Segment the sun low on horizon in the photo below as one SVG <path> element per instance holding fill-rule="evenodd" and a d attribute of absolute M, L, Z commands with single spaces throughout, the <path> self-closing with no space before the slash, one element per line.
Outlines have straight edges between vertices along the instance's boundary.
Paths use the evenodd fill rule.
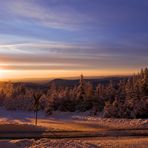
<path fill-rule="evenodd" d="M 3 73 L 2 75 L 3 72 L 1 68 L 0 69 L 0 79 L 3 79 Z"/>
<path fill-rule="evenodd" d="M 97 0 L 90 2 L 90 0 L 50 0 L 9 0 L 1 2 L 0 17 L 0 80 L 15 80 L 37 78 L 55 78 L 78 77 L 82 73 L 86 76 L 100 76 L 123 75 L 129 75 L 137 72 L 142 68 L 147 66 L 148 62 L 147 54 L 148 56 L 148 28 L 147 30 L 148 22 L 148 18 L 147 16 L 148 10 L 146 6 L 148 6 L 148 2 L 144 0 L 140 1 L 131 1 L 127 2 L 123 0 L 120 1 L 116 0 L 111 1 L 107 0 L 103 1 Z"/>

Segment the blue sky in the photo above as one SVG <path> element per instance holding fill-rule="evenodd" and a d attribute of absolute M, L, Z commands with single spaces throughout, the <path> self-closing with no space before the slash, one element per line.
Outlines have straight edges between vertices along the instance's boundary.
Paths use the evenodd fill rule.
<path fill-rule="evenodd" d="M 117 74 L 134 72 L 140 68 L 147 66 L 148 60 L 148 16 L 148 0 L 66 0 L 7 0 L 5 1 L 1 1 L 0 8 L 0 67 L 3 71 L 6 70 L 17 71 L 18 76 L 23 71 L 50 71 L 51 73 L 59 70 L 70 71 L 78 71 L 77 74 L 80 72 L 87 71 L 91 74 L 96 75 L 103 74 L 103 71 L 110 73 L 117 70 Z M 102 70 L 102 74 L 98 72 Z M 48 77 L 47 73 L 46 77 Z"/>

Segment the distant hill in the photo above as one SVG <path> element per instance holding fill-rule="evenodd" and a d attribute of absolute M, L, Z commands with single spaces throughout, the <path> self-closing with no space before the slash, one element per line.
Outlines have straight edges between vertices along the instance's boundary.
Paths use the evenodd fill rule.
<path fill-rule="evenodd" d="M 79 79 L 74 80 L 60 79 L 53 79 L 55 80 L 51 80 L 49 83 L 45 84 L 49 86 L 49 87 L 53 85 L 53 84 L 59 88 L 66 87 L 73 87 L 79 84 Z M 103 84 L 106 84 L 110 82 L 111 81 L 115 82 L 119 82 L 121 80 L 126 79 L 129 77 L 127 76 L 123 76 L 119 77 L 106 77 L 94 79 L 85 79 L 86 82 L 90 82 L 95 88 L 99 83 Z"/>
<path fill-rule="evenodd" d="M 79 79 L 54 79 L 47 82 L 46 80 L 46 83 L 42 83 L 26 82 L 12 82 L 14 85 L 15 86 L 22 84 L 27 88 L 30 89 L 46 89 L 46 90 L 52 86 L 53 84 L 58 88 L 69 87 L 73 88 L 72 87 L 79 85 Z M 84 79 L 86 82 L 90 82 L 95 88 L 98 84 L 102 83 L 100 84 L 108 84 L 110 81 L 115 82 L 119 82 L 121 80 L 129 78 L 131 76 L 113 76 L 115 77 L 111 76 L 113 77 L 104 77 L 92 78 L 88 78 Z M 0 87 L 2 87 L 5 83 L 9 83 L 7 82 L 0 82 Z"/>

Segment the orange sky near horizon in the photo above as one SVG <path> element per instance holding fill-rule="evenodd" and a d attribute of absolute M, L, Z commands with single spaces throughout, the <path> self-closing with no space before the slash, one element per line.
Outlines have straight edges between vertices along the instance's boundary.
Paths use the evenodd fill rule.
<path fill-rule="evenodd" d="M 128 75 L 136 73 L 139 70 L 133 69 L 125 70 L 121 69 L 111 70 L 105 71 L 107 70 L 7 70 L 1 69 L 0 72 L 0 80 L 15 80 L 30 79 L 49 78 L 49 79 L 56 78 L 77 77 L 81 75 L 82 73 L 85 76 L 104 76 L 121 75 Z"/>

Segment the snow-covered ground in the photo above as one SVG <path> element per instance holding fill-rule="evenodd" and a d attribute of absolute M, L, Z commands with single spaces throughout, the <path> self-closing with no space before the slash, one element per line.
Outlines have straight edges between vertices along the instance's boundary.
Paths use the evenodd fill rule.
<path fill-rule="evenodd" d="M 148 128 L 148 120 L 144 119 L 119 119 L 103 118 L 88 116 L 73 116 L 72 118 L 76 120 L 89 121 L 96 122 L 105 127 L 105 126 L 109 128 L 124 129 L 128 129 L 143 128 Z"/>
<path fill-rule="evenodd" d="M 30 140 L 26 139 L 22 140 L 13 140 L 7 141 L 9 140 L 4 140 L 0 142 L 0 147 L 3 148 L 147 148 L 148 144 L 148 138 L 134 138 L 126 137 L 122 138 L 116 137 L 118 138 L 103 138 L 85 139 L 75 139 L 77 140 L 71 139 L 53 140 L 46 139 L 36 140 L 36 141 L 32 139 Z"/>
<path fill-rule="evenodd" d="M 43 112 L 39 112 L 38 119 L 38 127 L 34 126 L 34 113 L 32 112 L 14 111 L 6 111 L 5 109 L 1 108 L 0 109 L 0 132 L 5 131 L 38 131 L 42 130 L 75 131 L 99 131 L 109 129 L 125 129 L 148 128 L 148 120 L 136 119 L 130 120 L 132 119 L 105 119 L 98 117 L 89 116 L 89 112 L 83 113 L 70 113 L 58 112 L 54 112 L 52 116 L 46 116 Z M 0 148 L 13 148 L 22 147 L 22 148 L 26 147 L 41 148 L 48 147 L 63 148 L 61 147 L 68 148 L 84 148 L 111 147 L 128 147 L 147 148 L 148 142 L 148 137 L 142 138 L 144 137 L 138 138 L 130 138 L 126 137 L 124 138 L 119 137 L 121 138 L 107 138 L 77 139 L 72 139 L 54 140 L 44 139 L 38 140 L 36 141 L 32 139 L 18 140 L 1 140 L 0 143 Z"/>
<path fill-rule="evenodd" d="M 93 116 L 89 116 L 89 112 L 81 113 L 59 112 L 54 112 L 53 115 L 49 116 L 46 116 L 43 112 L 39 112 L 38 115 L 38 125 L 45 128 L 49 129 L 58 130 L 80 130 L 85 131 L 94 130 L 94 131 L 101 128 L 108 128 L 125 129 L 144 128 L 148 128 L 148 120 L 140 119 L 110 119 L 97 117 Z M 6 124 L 14 124 L 12 125 L 18 124 L 34 125 L 34 116 L 35 118 L 34 112 L 16 111 L 8 111 L 2 108 L 0 108 L 0 126 Z"/>

